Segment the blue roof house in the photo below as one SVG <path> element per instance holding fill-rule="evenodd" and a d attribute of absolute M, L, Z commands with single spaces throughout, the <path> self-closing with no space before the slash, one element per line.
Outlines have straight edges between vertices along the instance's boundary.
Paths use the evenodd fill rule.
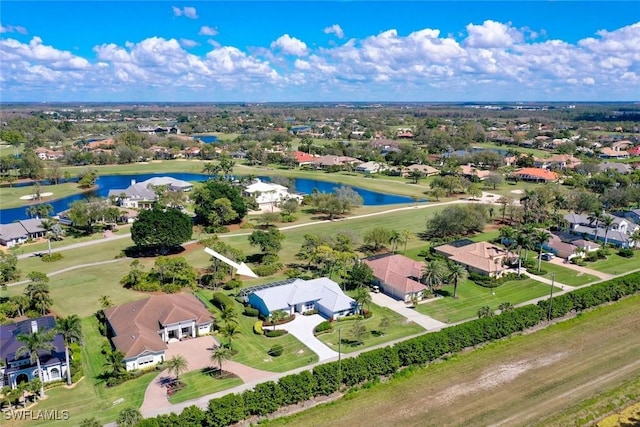
<path fill-rule="evenodd" d="M 323 316 L 329 319 L 336 319 L 354 313 L 356 302 L 351 298 L 344 294 L 337 283 L 325 277 L 309 280 L 297 279 L 291 282 L 272 286 L 262 287 L 248 295 L 248 303 L 258 310 L 263 316 L 268 317 L 272 312 L 281 310 L 289 314 L 300 313 L 316 310 Z"/>

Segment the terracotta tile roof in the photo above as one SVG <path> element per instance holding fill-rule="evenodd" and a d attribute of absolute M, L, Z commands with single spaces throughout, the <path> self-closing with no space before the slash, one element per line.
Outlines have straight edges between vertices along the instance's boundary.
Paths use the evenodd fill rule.
<path fill-rule="evenodd" d="M 105 314 L 115 336 L 111 339 L 116 348 L 124 353 L 127 358 L 138 356 L 145 351 L 161 351 L 167 348 L 158 333 L 165 325 L 184 321 L 195 320 L 196 325 L 212 322 L 213 317 L 200 301 L 194 296 L 190 294 L 169 294 L 165 295 L 155 295 L 149 298 L 106 309 Z"/>
<path fill-rule="evenodd" d="M 387 286 L 397 290 L 404 295 L 425 290 L 427 286 L 413 279 L 421 277 L 422 268 L 422 264 L 404 256 L 395 254 L 396 255 L 390 255 L 378 257 L 374 257 L 361 261 L 372 269 L 375 277 Z"/>
<path fill-rule="evenodd" d="M 491 173 L 490 171 L 482 170 L 476 168 L 472 166 L 467 164 L 468 165 L 463 165 L 461 166 L 462 174 L 464 175 L 475 176 L 481 179 L 486 177 L 490 175 Z"/>
<path fill-rule="evenodd" d="M 553 181 L 558 179 L 558 174 L 554 172 L 539 168 L 524 168 L 514 173 L 514 175 L 518 175 L 524 178 L 538 179 L 543 180 Z"/>
<path fill-rule="evenodd" d="M 310 154 L 299 151 L 294 151 L 293 155 L 297 163 L 309 163 L 315 160 L 317 158 L 316 157 Z"/>
<path fill-rule="evenodd" d="M 474 242 L 463 246 L 456 246 L 449 244 L 436 247 L 435 250 L 448 256 L 448 258 L 456 262 L 482 271 L 488 274 L 502 271 L 504 268 L 501 262 L 494 262 L 497 260 L 501 260 L 506 254 L 505 250 L 487 242 Z"/>

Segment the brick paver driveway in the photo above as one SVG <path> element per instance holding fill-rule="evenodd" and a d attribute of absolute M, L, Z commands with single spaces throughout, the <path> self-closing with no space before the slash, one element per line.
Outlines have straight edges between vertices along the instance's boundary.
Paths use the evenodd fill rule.
<path fill-rule="evenodd" d="M 205 336 L 169 344 L 168 349 L 165 353 L 165 361 L 176 355 L 182 355 L 188 361 L 188 370 L 191 371 L 197 370 L 211 366 L 215 366 L 215 362 L 211 361 L 210 356 L 213 348 L 218 344 L 212 336 Z M 143 403 L 140 410 L 144 417 L 153 413 L 155 408 L 171 406 L 167 398 L 165 385 L 171 378 L 165 369 L 150 383 L 146 390 Z M 274 373 L 260 370 L 232 361 L 226 361 L 223 365 L 223 369 L 236 375 L 246 383 L 252 383 L 257 381 L 264 380 L 274 375 Z"/>

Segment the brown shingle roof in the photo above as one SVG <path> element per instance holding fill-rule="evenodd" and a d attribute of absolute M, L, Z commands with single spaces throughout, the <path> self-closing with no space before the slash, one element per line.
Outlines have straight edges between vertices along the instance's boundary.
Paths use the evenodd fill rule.
<path fill-rule="evenodd" d="M 190 294 L 172 294 L 170 295 L 156 295 L 149 298 L 106 309 L 105 314 L 110 325 L 115 335 L 112 340 L 117 349 L 123 352 L 127 358 L 137 356 L 146 351 L 161 351 L 167 348 L 158 333 L 165 325 L 182 321 L 195 320 L 196 325 L 212 322 L 213 317 L 197 298 Z"/>
<path fill-rule="evenodd" d="M 426 286 L 412 278 L 419 278 L 421 275 L 422 264 L 404 256 L 395 254 L 397 255 L 391 255 L 373 258 L 363 260 L 363 262 L 371 268 L 375 277 L 387 286 L 397 290 L 404 294 L 417 292 L 425 290 Z"/>
<path fill-rule="evenodd" d="M 489 274 L 501 271 L 504 269 L 500 262 L 496 263 L 495 260 L 500 260 L 507 254 L 504 250 L 494 245 L 487 242 L 478 242 L 458 247 L 448 244 L 436 247 L 435 250 L 448 256 L 452 260 L 458 263 L 480 270 Z"/>

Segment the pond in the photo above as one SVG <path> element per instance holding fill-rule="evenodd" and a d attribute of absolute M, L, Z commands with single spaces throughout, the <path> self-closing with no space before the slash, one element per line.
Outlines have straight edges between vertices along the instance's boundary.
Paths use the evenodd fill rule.
<path fill-rule="evenodd" d="M 167 176 L 186 181 L 197 182 L 206 181 L 209 177 L 203 174 L 187 173 L 166 173 L 162 174 L 134 174 L 101 176 L 96 180 L 97 189 L 85 193 L 73 195 L 56 200 L 43 202 L 52 205 L 56 214 L 67 209 L 72 202 L 89 197 L 107 197 L 110 189 L 124 189 L 130 186 L 133 181 L 140 182 L 154 177 Z M 408 203 L 412 202 L 411 197 L 380 193 L 357 187 L 352 187 L 363 199 L 364 205 L 384 205 Z M 320 192 L 331 192 L 342 184 L 332 182 L 299 178 L 294 178 L 294 184 L 296 192 L 309 195 L 315 188 Z M 27 206 L 16 208 L 0 210 L 0 223 L 4 224 L 28 218 L 26 211 Z M 47 192 L 47 185 L 42 185 L 41 192 Z M 269 181 L 269 177 L 259 177 L 265 181 Z"/>

